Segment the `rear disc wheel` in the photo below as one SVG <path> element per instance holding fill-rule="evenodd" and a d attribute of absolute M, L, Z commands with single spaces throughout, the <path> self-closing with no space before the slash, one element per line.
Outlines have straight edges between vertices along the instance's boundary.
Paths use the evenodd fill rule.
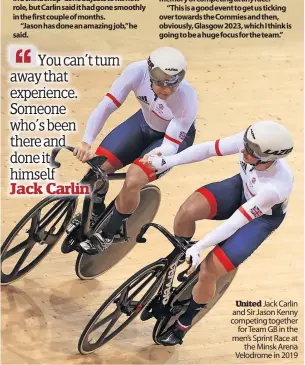
<path fill-rule="evenodd" d="M 92 255 L 88 255 L 83 253 L 79 253 L 77 259 L 75 267 L 75 271 L 78 277 L 83 280 L 89 280 L 98 277 L 109 270 L 120 261 L 133 249 L 136 244 L 136 237 L 143 225 L 152 222 L 159 208 L 161 198 L 161 194 L 159 188 L 153 185 L 147 185 L 140 191 L 140 203 L 137 209 L 127 221 L 127 231 L 129 238 L 128 242 L 123 241 L 115 242 L 106 250 L 100 254 Z M 102 230 L 109 221 L 112 215 L 112 209 L 97 226 L 95 230 L 98 232 Z"/>

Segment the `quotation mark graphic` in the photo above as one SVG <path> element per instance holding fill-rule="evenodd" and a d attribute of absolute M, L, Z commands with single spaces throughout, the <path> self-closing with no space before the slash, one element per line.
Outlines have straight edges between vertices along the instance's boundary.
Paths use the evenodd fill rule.
<path fill-rule="evenodd" d="M 10 63 L 14 66 L 31 66 L 36 65 L 36 58 L 37 52 L 35 47 L 27 45 L 13 45 L 9 47 L 9 59 Z"/>
<path fill-rule="evenodd" d="M 30 53 L 31 55 L 31 49 L 25 49 L 27 50 L 20 49 L 16 51 L 16 63 L 31 63 L 31 58 L 32 60 Z"/>

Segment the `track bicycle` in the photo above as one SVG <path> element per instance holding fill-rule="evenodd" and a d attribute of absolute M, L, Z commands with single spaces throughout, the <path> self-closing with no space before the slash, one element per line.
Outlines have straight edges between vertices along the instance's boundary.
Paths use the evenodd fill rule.
<path fill-rule="evenodd" d="M 70 222 L 75 214 L 78 202 L 78 195 L 52 195 L 45 198 L 33 207 L 19 222 L 9 234 L 1 246 L 1 285 L 8 285 L 18 280 L 26 275 L 40 263 L 54 247 L 65 233 Z M 161 195 L 159 188 L 154 185 L 146 185 L 141 189 L 139 206 L 130 218 L 122 224 L 120 231 L 115 237 L 113 244 L 103 252 L 92 256 L 79 252 L 76 259 L 75 268 L 76 275 L 83 280 L 92 279 L 101 275 L 110 269 L 128 254 L 136 244 L 136 237 L 143 225 L 153 221 L 160 205 Z M 100 166 L 108 159 L 104 156 L 96 156 L 86 162 L 91 168 L 81 181 L 79 185 L 87 185 L 90 189 L 90 194 L 85 195 L 81 215 L 81 223 L 74 233 L 77 241 L 81 242 L 97 231 L 101 231 L 109 221 L 114 209 L 114 200 L 107 206 L 93 227 L 90 227 L 90 220 L 93 204 L 96 200 L 99 192 L 107 193 L 109 186 L 109 181 L 116 180 L 122 180 L 126 179 L 126 173 L 115 173 L 107 174 Z M 51 167 L 58 168 L 62 165 L 55 159 L 62 148 L 54 148 L 51 154 Z M 64 240 L 61 249 L 62 253 L 67 253 L 77 249 L 77 245 L 69 248 L 68 240 Z M 66 145 L 64 149 L 73 152 L 74 148 Z"/>
<path fill-rule="evenodd" d="M 153 340 L 158 345 L 158 337 L 164 333 L 186 309 L 191 298 L 193 288 L 198 279 L 199 268 L 187 277 L 186 273 L 190 267 L 177 274 L 177 266 L 183 262 L 187 248 L 196 242 L 189 243 L 178 239 L 160 225 L 153 223 L 149 223 L 143 226 L 137 237 L 137 242 L 146 242 L 144 235 L 149 227 L 153 227 L 160 231 L 170 242 L 174 246 L 174 250 L 165 258 L 160 259 L 146 266 L 128 279 L 105 301 L 92 317 L 81 334 L 78 344 L 78 351 L 83 355 L 91 353 L 106 344 L 122 331 L 140 314 L 140 320 L 145 321 L 153 318 L 156 319 L 152 334 Z M 236 275 L 237 268 L 222 277 L 217 281 L 215 296 L 208 304 L 195 318 L 192 324 L 193 326 L 210 311 L 227 290 Z M 177 287 L 173 286 L 175 277 L 179 283 Z"/>

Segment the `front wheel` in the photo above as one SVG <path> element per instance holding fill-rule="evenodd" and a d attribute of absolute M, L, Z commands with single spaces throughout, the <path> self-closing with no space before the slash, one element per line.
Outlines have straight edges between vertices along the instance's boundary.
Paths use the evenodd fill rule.
<path fill-rule="evenodd" d="M 161 199 L 161 194 L 159 188 L 153 185 L 148 185 L 143 187 L 140 193 L 140 201 L 139 205 L 133 214 L 127 221 L 127 233 L 129 237 L 128 241 L 119 242 L 111 245 L 108 249 L 101 253 L 91 256 L 83 253 L 79 253 L 77 259 L 75 267 L 75 271 L 78 277 L 83 280 L 93 279 L 101 275 L 110 269 L 120 261 L 133 249 L 136 244 L 136 237 L 143 225 L 152 222 L 159 208 Z M 112 215 L 112 210 L 106 214 L 101 222 L 96 227 L 95 231 L 101 231 L 109 221 Z"/>
<path fill-rule="evenodd" d="M 47 197 L 37 204 L 24 216 L 7 237 L 1 247 L 1 285 L 7 285 L 19 279 L 27 274 L 45 258 L 59 240 L 64 233 L 66 228 L 74 213 L 77 203 L 77 197 L 71 199 L 58 196 Z"/>
<path fill-rule="evenodd" d="M 135 274 L 121 285 L 104 303 L 93 316 L 85 328 L 80 337 L 78 345 L 79 352 L 84 355 L 91 353 L 105 344 L 121 332 L 143 309 L 151 300 L 162 284 L 162 277 L 166 264 L 166 260 L 160 260 L 147 266 Z"/>
<path fill-rule="evenodd" d="M 172 312 L 176 314 L 170 317 L 165 317 L 158 319 L 154 327 L 153 332 L 153 341 L 157 344 L 159 344 L 158 337 L 164 333 L 185 311 L 192 296 L 192 290 L 194 286 L 198 280 L 198 271 L 191 274 L 187 281 L 183 283 L 176 289 L 175 294 L 171 298 L 169 304 Z M 216 284 L 216 290 L 215 294 L 213 298 L 208 304 L 206 308 L 202 309 L 192 322 L 192 327 L 196 324 L 214 307 L 224 294 L 227 290 L 231 284 L 236 274 L 238 269 L 236 268 L 225 275 L 219 278 Z"/>

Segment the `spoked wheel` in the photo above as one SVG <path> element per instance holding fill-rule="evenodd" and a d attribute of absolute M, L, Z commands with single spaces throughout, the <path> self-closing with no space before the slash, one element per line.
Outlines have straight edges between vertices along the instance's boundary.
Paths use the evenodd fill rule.
<path fill-rule="evenodd" d="M 164 317 L 158 320 L 155 325 L 153 331 L 153 339 L 156 344 L 160 344 L 158 341 L 158 337 L 162 334 L 184 313 L 188 306 L 189 301 L 192 295 L 192 290 L 198 279 L 198 272 L 193 273 L 185 283 L 183 283 L 177 288 L 176 295 L 171 298 L 170 303 L 171 308 L 174 313 L 172 317 Z M 212 300 L 208 303 L 207 307 L 201 310 L 199 314 L 194 318 L 192 325 L 193 326 L 201 320 L 215 305 L 220 299 L 226 291 L 231 284 L 236 274 L 238 269 L 229 272 L 218 280 L 216 286 L 216 291 L 215 295 Z"/>
<path fill-rule="evenodd" d="M 79 278 L 85 280 L 92 279 L 106 272 L 126 256 L 133 248 L 136 244 L 136 237 L 143 225 L 152 222 L 159 208 L 161 198 L 161 194 L 159 188 L 153 185 L 147 185 L 141 190 L 140 203 L 137 209 L 127 221 L 127 231 L 130 238 L 128 242 L 115 242 L 106 250 L 100 254 L 94 255 L 88 255 L 81 252 L 78 256 L 75 267 L 75 272 Z M 104 226 L 108 223 L 112 214 L 111 210 L 104 218 L 102 222 L 96 227 L 95 231 L 101 231 Z"/>
<path fill-rule="evenodd" d="M 82 333 L 78 345 L 78 350 L 83 355 L 91 353 L 105 344 L 112 339 L 124 329 L 143 309 L 151 300 L 162 284 L 162 274 L 166 264 L 166 260 L 159 260 L 159 261 L 147 266 L 135 274 L 118 288 L 104 303 L 93 316 Z"/>
<path fill-rule="evenodd" d="M 65 229 L 73 215 L 77 204 L 77 197 L 73 198 L 74 199 L 57 196 L 45 198 L 31 209 L 14 228 L 5 240 L 1 248 L 1 285 L 7 285 L 19 279 L 35 267 L 51 250 L 65 231 Z"/>

